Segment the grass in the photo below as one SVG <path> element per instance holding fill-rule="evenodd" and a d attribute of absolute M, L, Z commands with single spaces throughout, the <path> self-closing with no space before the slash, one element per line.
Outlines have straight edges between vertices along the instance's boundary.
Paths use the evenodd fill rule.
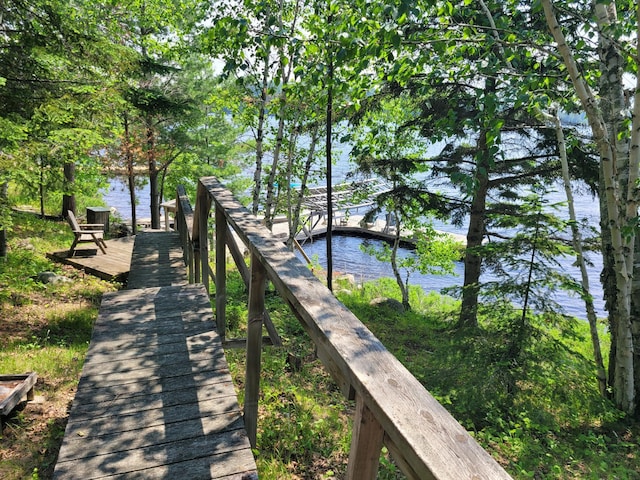
<path fill-rule="evenodd" d="M 37 371 L 36 401 L 27 405 L 22 404 L 8 420 L 1 435 L 0 450 L 0 478 L 7 480 L 31 478 L 50 478 L 66 423 L 67 412 L 77 384 L 102 293 L 118 287 L 75 270 L 52 263 L 46 258 L 45 253 L 69 246 L 72 240 L 66 223 L 43 221 L 30 214 L 15 214 L 14 229 L 9 236 L 7 260 L 0 262 L 0 316 L 2 323 L 0 330 L 0 373 L 16 374 Z M 40 283 L 37 279 L 37 273 L 52 271 L 71 280 L 57 285 Z"/>
<path fill-rule="evenodd" d="M 515 363 L 507 354 L 510 312 L 486 309 L 479 330 L 463 331 L 454 329 L 458 305 L 454 300 L 414 289 L 411 293 L 413 311 L 402 314 L 370 304 L 373 298 L 400 298 L 396 285 L 388 279 L 358 287 L 338 283 L 338 296 L 383 342 L 429 390 L 516 479 L 640 479 L 639 426 L 598 396 L 587 327 L 583 322 L 556 324 L 545 318 L 533 318 L 527 341 Z M 0 444 L 0 479 L 50 478 L 71 402 L 102 293 L 119 287 L 48 262 L 43 253 L 66 247 L 72 242 L 66 224 L 35 219 L 32 215 L 16 215 L 7 261 L 0 264 L 0 372 L 8 373 L 38 372 L 37 401 L 23 406 L 9 419 Z M 267 293 L 268 310 L 283 338 L 284 348 L 264 347 L 257 460 L 262 479 L 343 479 L 348 455 L 353 404 L 345 399 L 314 354 L 314 348 L 297 320 L 273 291 Z M 246 291 L 238 273 L 231 271 L 228 281 L 228 338 L 244 338 L 246 325 Z M 227 355 L 241 403 L 243 399 L 244 351 L 230 350 Z M 394 462 L 383 451 L 379 479 L 388 480 L 403 478 Z M 71 278 L 73 282 L 45 286 L 34 277 L 47 269 Z"/>
<path fill-rule="evenodd" d="M 352 406 L 347 402 L 315 356 L 313 346 L 299 323 L 275 294 L 268 292 L 267 303 L 271 318 L 277 326 L 284 344 L 284 348 L 265 348 L 262 357 L 262 377 L 259 410 L 259 427 L 257 443 L 260 447 L 255 453 L 260 476 L 265 479 L 334 478 L 344 478 L 350 439 L 349 423 Z M 246 294 L 243 282 L 237 272 L 231 272 L 227 282 L 230 316 L 228 338 L 243 338 L 246 334 Z M 231 350 L 226 353 L 241 404 L 244 399 L 245 350 Z"/>
<path fill-rule="evenodd" d="M 480 331 L 462 331 L 454 329 L 456 303 L 443 301 L 439 295 L 414 290 L 416 310 L 400 315 L 390 311 L 383 315 L 369 304 L 370 294 L 399 297 L 392 281 L 382 280 L 358 293 L 338 295 L 428 389 L 515 478 L 576 479 L 640 479 L 640 462 L 638 455 L 640 428 L 635 421 L 626 418 L 607 401 L 598 395 L 587 324 L 583 322 L 566 323 L 561 330 L 542 318 L 534 318 L 529 339 L 516 363 L 509 359 L 505 347 L 509 342 L 506 316 L 514 314 L 506 312 L 496 316 L 496 309 L 484 313 Z"/>

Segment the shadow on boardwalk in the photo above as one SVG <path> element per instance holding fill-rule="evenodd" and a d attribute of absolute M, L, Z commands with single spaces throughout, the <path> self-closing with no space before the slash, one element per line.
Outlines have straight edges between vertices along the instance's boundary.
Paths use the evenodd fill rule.
<path fill-rule="evenodd" d="M 55 479 L 87 479 L 111 476 L 122 478 L 168 479 L 179 478 L 200 479 L 221 478 L 238 480 L 257 478 L 256 468 L 221 343 L 216 331 L 208 294 L 202 285 L 187 285 L 186 269 L 175 260 L 182 257 L 175 233 L 142 233 L 137 236 L 131 264 L 130 286 L 125 290 L 104 295 L 74 401 L 54 474 Z"/>

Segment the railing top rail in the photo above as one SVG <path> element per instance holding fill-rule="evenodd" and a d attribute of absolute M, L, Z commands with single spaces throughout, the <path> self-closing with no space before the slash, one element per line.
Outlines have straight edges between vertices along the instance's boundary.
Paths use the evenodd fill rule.
<path fill-rule="evenodd" d="M 500 466 L 432 396 L 424 387 L 342 303 L 278 240 L 213 177 L 200 178 L 199 190 L 204 189 L 251 252 L 259 259 L 277 290 L 289 303 L 317 346 L 321 357 L 338 382 L 351 386 L 363 400 L 403 459 L 419 479 L 486 479 L 495 480 L 511 478 Z M 196 222 L 194 234 L 199 230 Z"/>
<path fill-rule="evenodd" d="M 183 185 L 178 185 L 177 189 L 176 208 L 176 218 L 181 214 L 184 218 L 185 222 L 185 226 L 190 239 L 193 238 L 193 223 L 194 212 L 188 197 L 185 189 Z"/>

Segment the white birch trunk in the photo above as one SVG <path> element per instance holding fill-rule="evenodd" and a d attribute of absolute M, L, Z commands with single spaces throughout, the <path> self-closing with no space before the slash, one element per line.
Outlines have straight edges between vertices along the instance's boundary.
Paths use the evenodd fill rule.
<path fill-rule="evenodd" d="M 575 205 L 571 185 L 565 138 L 558 110 L 554 115 L 546 114 L 545 118 L 553 125 L 556 135 L 562 171 L 563 182 L 567 200 L 572 233 L 572 241 L 576 254 L 576 258 L 581 274 L 582 295 L 584 300 L 590 331 L 596 367 L 598 385 L 601 396 L 605 396 L 607 392 L 607 377 L 604 365 L 597 325 L 597 318 L 592 297 L 590 293 L 590 283 L 582 246 L 583 242 L 582 235 L 579 228 L 575 211 Z"/>
<path fill-rule="evenodd" d="M 621 207 L 625 192 L 620 191 L 619 175 L 615 163 L 616 156 L 615 145 L 611 144 L 609 131 L 600 111 L 596 99 L 582 76 L 553 11 L 550 0 L 541 0 L 547 22 L 586 114 L 596 143 L 598 147 L 605 190 L 604 194 L 609 224 L 615 269 L 616 293 L 615 317 L 616 335 L 616 361 L 614 377 L 614 399 L 619 408 L 628 413 L 634 413 L 636 403 L 634 379 L 633 342 L 631 327 L 631 289 L 633 274 L 633 264 L 629 260 L 629 253 L 633 254 L 634 234 L 624 235 L 622 229 L 627 224 L 625 216 L 620 214 L 626 210 Z"/>

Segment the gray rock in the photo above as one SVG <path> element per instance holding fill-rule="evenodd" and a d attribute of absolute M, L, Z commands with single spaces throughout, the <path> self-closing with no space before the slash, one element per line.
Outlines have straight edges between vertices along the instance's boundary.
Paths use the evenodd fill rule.
<path fill-rule="evenodd" d="M 48 284 L 52 284 L 54 285 L 62 283 L 72 282 L 72 280 L 64 276 L 48 271 L 40 272 L 37 276 L 37 280 L 43 283 Z"/>
<path fill-rule="evenodd" d="M 370 305 L 382 307 L 387 308 L 398 313 L 404 313 L 405 311 L 404 307 L 400 301 L 394 299 L 388 298 L 375 298 L 370 301 Z"/>

